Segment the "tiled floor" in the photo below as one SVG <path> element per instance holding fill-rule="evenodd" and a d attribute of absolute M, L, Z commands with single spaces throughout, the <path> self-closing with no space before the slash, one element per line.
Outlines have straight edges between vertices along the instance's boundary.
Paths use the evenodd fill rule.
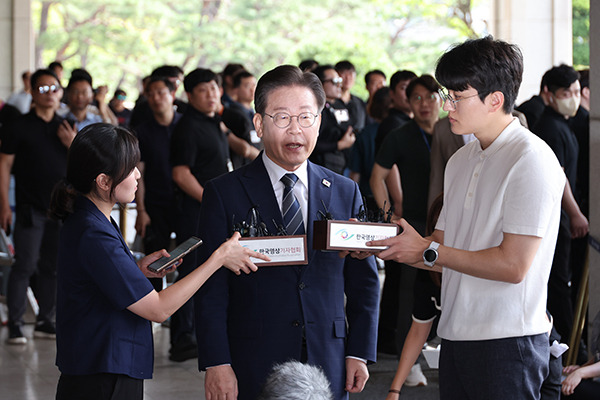
<path fill-rule="evenodd" d="M 54 364 L 55 354 L 55 341 L 42 339 L 30 339 L 25 346 L 5 345 L 8 332 L 7 327 L 0 327 L 0 400 L 46 400 L 54 398 L 59 372 Z M 155 355 L 154 378 L 145 382 L 145 400 L 165 400 L 170 399 L 185 400 L 189 399 L 200 400 L 204 399 L 204 374 L 197 371 L 196 360 L 191 360 L 181 363 L 170 362 L 167 357 L 168 351 L 168 329 L 159 326 L 155 331 Z M 381 354 L 378 364 L 370 366 L 371 377 L 363 393 L 349 396 L 352 399 L 384 399 L 395 371 L 396 363 L 395 358 Z M 423 364 L 424 371 L 429 381 L 429 385 L 425 387 L 403 389 L 402 399 L 438 399 L 438 388 L 437 371 L 429 369 Z M 25 328 L 25 335 L 31 338 L 33 326 L 28 324 Z"/>

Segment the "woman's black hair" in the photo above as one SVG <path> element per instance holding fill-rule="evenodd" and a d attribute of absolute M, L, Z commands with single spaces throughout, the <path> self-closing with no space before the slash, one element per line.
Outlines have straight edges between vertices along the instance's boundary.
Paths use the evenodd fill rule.
<path fill-rule="evenodd" d="M 130 174 L 140 161 L 140 153 L 137 139 L 131 132 L 124 128 L 104 123 L 96 123 L 86 127 L 77 134 L 71 145 L 68 153 L 66 178 L 59 182 L 55 187 L 52 194 L 49 215 L 54 218 L 63 220 L 72 213 L 75 199 L 78 195 L 88 195 L 96 190 L 95 180 L 98 175 L 103 173 L 111 179 L 110 195 L 112 195 L 116 186 L 124 180 Z"/>

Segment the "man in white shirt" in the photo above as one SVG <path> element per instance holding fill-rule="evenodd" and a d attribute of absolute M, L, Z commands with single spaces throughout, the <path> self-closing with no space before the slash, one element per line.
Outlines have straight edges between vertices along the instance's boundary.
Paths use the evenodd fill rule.
<path fill-rule="evenodd" d="M 441 57 L 436 69 L 436 79 L 449 90 L 444 94 L 444 106 L 454 133 L 464 135 L 473 133 L 478 140 L 465 145 L 447 163 L 444 185 L 444 207 L 433 235 L 424 239 L 404 220 L 399 220 L 404 232 L 394 238 L 371 243 L 391 247 L 379 253 L 380 257 L 428 269 L 443 270 L 442 295 L 442 314 L 437 332 L 443 339 L 440 361 L 440 390 L 442 399 L 540 399 L 540 387 L 548 372 L 549 349 L 547 333 L 551 327 L 546 315 L 547 284 L 559 224 L 561 199 L 565 183 L 564 173 L 550 148 L 510 115 L 522 78 L 522 54 L 516 46 L 487 37 L 459 44 Z"/>

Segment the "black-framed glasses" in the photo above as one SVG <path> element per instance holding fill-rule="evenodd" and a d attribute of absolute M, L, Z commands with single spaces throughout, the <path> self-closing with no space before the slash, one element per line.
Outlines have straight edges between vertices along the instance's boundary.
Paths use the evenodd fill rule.
<path fill-rule="evenodd" d="M 272 118 L 273 122 L 277 127 L 282 128 L 287 128 L 291 124 L 293 117 L 297 118 L 298 123 L 301 127 L 308 128 L 314 125 L 319 114 L 314 114 L 310 112 L 306 112 L 295 115 L 291 115 L 284 112 L 280 112 L 273 115 L 263 113 L 267 116 Z"/>
<path fill-rule="evenodd" d="M 474 94 L 474 95 L 463 97 L 459 99 L 455 99 L 451 97 L 449 93 L 443 91 L 445 90 L 439 88 L 438 93 L 442 99 L 444 104 L 448 101 L 449 101 L 452 109 L 456 111 L 457 103 L 459 102 L 466 99 L 472 98 L 476 96 L 479 96 L 479 93 Z"/>
<path fill-rule="evenodd" d="M 56 85 L 43 85 L 38 87 L 38 90 L 40 94 L 45 94 L 50 92 L 55 93 L 59 91 L 60 89 L 60 87 Z"/>
<path fill-rule="evenodd" d="M 330 82 L 335 85 L 341 85 L 343 82 L 343 78 L 339 77 L 335 77 L 335 78 L 324 79 L 323 82 L 323 83 Z"/>

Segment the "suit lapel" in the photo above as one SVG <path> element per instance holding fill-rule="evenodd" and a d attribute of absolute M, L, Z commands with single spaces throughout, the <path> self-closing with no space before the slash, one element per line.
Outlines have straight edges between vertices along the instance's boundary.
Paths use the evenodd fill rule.
<path fill-rule="evenodd" d="M 312 246 L 313 240 L 313 224 L 315 220 L 321 220 L 319 211 L 326 213 L 326 210 L 332 211 L 330 208 L 331 194 L 335 184 L 335 175 L 327 172 L 321 169 L 316 168 L 310 161 L 308 163 L 309 197 L 307 237 L 307 243 L 309 251 L 309 261 L 315 255 L 315 251 Z"/>

